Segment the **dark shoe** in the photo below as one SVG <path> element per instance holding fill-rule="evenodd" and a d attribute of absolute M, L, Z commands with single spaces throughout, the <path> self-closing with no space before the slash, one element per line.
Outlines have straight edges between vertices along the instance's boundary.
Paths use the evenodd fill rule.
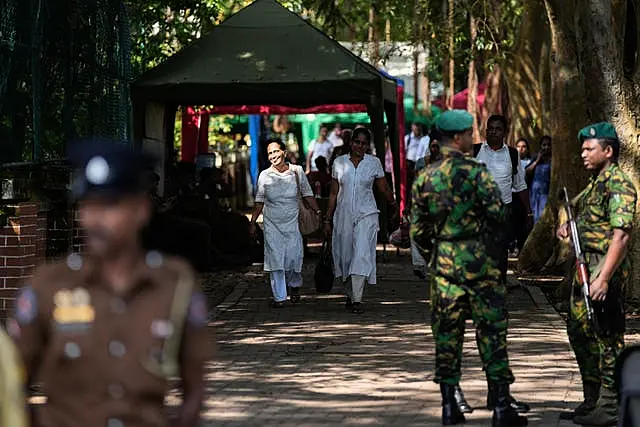
<path fill-rule="evenodd" d="M 353 303 L 352 308 L 352 313 L 356 314 L 360 314 L 364 313 L 364 309 L 362 308 L 361 303 Z"/>
<path fill-rule="evenodd" d="M 270 304 L 272 308 L 283 308 L 285 306 L 285 302 L 283 301 L 278 302 L 274 301 L 271 301 L 271 304 Z"/>
<path fill-rule="evenodd" d="M 465 413 L 472 413 L 473 409 L 467 402 L 460 386 L 456 385 L 454 388 L 454 394 L 455 400 L 460 412 L 464 414 Z"/>
<path fill-rule="evenodd" d="M 301 298 L 300 293 L 300 288 L 298 287 L 293 287 L 291 288 L 290 299 L 293 304 L 300 302 Z"/>
<path fill-rule="evenodd" d="M 422 270 L 418 269 L 414 269 L 413 272 L 413 274 L 417 277 L 422 280 L 424 280 L 426 277 Z"/>
<path fill-rule="evenodd" d="M 584 415 L 576 415 L 573 420 L 575 424 L 594 426 L 616 426 L 618 422 L 618 397 L 615 391 L 604 387 L 600 391 L 600 396 L 597 402 L 595 409 Z"/>
<path fill-rule="evenodd" d="M 515 399 L 509 394 L 509 384 L 497 384 L 489 383 L 489 387 L 493 390 L 494 394 L 495 404 L 492 422 L 492 427 L 513 427 L 528 426 L 528 419 L 518 414 L 514 408 L 511 401 Z"/>
<path fill-rule="evenodd" d="M 455 398 L 455 391 L 457 386 L 441 383 L 440 387 L 442 398 L 442 425 L 453 425 L 465 423 L 465 418 L 462 412 L 460 411 Z"/>
<path fill-rule="evenodd" d="M 345 307 L 348 309 L 352 309 L 353 307 L 353 303 L 351 299 L 352 298 L 346 297 Z"/>
<path fill-rule="evenodd" d="M 598 401 L 600 392 L 600 384 L 592 382 L 583 382 L 583 388 L 584 400 L 573 412 L 573 417 L 585 415 L 594 410 Z"/>
<path fill-rule="evenodd" d="M 530 406 L 523 402 L 517 401 L 512 395 L 507 396 L 509 405 L 512 409 L 518 413 L 525 413 L 530 411 Z M 489 389 L 487 397 L 487 409 L 494 410 L 496 406 L 496 384 L 489 381 Z"/>

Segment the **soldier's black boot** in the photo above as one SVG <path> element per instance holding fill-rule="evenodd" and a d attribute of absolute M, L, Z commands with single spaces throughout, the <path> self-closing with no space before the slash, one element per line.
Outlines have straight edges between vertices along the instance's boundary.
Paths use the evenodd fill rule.
<path fill-rule="evenodd" d="M 455 390 L 454 396 L 455 396 L 456 403 L 460 412 L 464 414 L 467 413 L 471 413 L 473 412 L 473 408 L 467 402 L 460 386 L 456 385 L 454 390 Z"/>
<path fill-rule="evenodd" d="M 615 391 L 602 386 L 602 388 L 595 409 L 584 415 L 578 415 L 574 417 L 573 421 L 577 424 L 592 426 L 616 426 L 618 423 L 618 397 Z"/>
<path fill-rule="evenodd" d="M 497 396 L 496 394 L 497 386 L 494 382 L 488 381 L 489 387 L 487 398 L 487 409 L 491 410 L 495 409 L 497 402 Z M 507 397 L 510 407 L 515 411 L 519 413 L 525 413 L 530 411 L 530 406 L 526 403 L 517 400 L 509 394 Z"/>
<path fill-rule="evenodd" d="M 597 402 L 599 398 L 600 390 L 600 383 L 583 381 L 583 387 L 584 401 L 573 411 L 573 417 L 585 415 L 595 409 Z"/>
<path fill-rule="evenodd" d="M 513 427 L 528 426 L 528 419 L 518 414 L 511 404 L 510 400 L 513 399 L 509 393 L 509 384 L 490 384 L 494 389 L 494 394 L 495 404 L 492 421 L 492 427 Z"/>
<path fill-rule="evenodd" d="M 456 386 L 443 383 L 441 383 L 440 387 L 442 398 L 442 425 L 450 425 L 463 424 L 465 421 L 465 417 L 459 409 L 455 397 L 455 390 Z"/>

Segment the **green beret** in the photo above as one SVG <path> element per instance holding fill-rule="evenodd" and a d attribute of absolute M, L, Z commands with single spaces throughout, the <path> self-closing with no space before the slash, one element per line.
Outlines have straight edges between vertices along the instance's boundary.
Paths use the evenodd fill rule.
<path fill-rule="evenodd" d="M 473 116 L 464 110 L 448 110 L 439 115 L 436 121 L 436 126 L 441 132 L 448 133 L 456 133 L 465 131 L 473 127 Z"/>
<path fill-rule="evenodd" d="M 601 122 L 592 124 L 580 130 L 578 135 L 578 139 L 581 143 L 588 139 L 605 139 L 614 140 L 618 141 L 618 136 L 614 127 L 611 123 L 607 122 Z"/>

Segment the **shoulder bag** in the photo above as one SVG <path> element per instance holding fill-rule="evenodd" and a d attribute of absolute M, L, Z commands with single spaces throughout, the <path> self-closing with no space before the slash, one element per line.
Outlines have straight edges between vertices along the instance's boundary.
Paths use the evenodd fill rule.
<path fill-rule="evenodd" d="M 294 169 L 290 166 L 295 176 L 298 190 L 299 224 L 299 228 L 302 235 L 305 236 L 312 234 L 320 228 L 320 218 L 313 210 L 304 199 L 302 194 L 299 174 L 296 169 Z"/>

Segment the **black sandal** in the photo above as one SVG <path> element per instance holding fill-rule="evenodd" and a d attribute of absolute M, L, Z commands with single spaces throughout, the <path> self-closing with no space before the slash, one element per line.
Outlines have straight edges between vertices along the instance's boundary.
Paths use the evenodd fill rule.
<path fill-rule="evenodd" d="M 362 308 L 361 303 L 353 303 L 352 313 L 356 314 L 360 314 L 364 313 L 364 309 Z"/>
<path fill-rule="evenodd" d="M 299 303 L 301 299 L 300 292 L 300 288 L 296 287 L 292 287 L 291 289 L 290 298 L 291 302 L 295 304 L 295 303 Z"/>
<path fill-rule="evenodd" d="M 283 301 L 277 302 L 272 300 L 270 306 L 273 308 L 284 308 L 285 304 L 285 302 Z"/>

